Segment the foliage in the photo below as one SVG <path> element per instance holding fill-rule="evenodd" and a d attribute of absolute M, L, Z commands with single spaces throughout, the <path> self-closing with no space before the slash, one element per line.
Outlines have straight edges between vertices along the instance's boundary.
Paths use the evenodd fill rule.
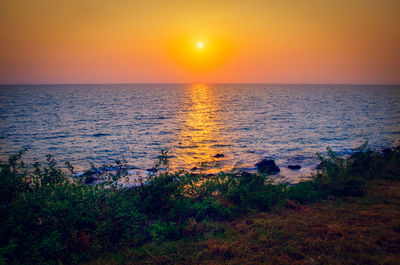
<path fill-rule="evenodd" d="M 305 203 L 320 201 L 332 196 L 363 196 L 368 180 L 380 178 L 400 179 L 400 147 L 392 148 L 384 154 L 372 151 L 365 144 L 349 157 L 345 158 L 328 149 L 328 157 L 318 156 L 321 161 L 320 167 L 312 179 L 295 185 L 281 184 L 274 184 L 268 175 L 231 172 L 209 176 L 182 171 L 170 172 L 168 168 L 168 152 L 163 150 L 159 160 L 154 167 L 157 172 L 162 165 L 165 170 L 160 173 L 150 174 L 148 180 L 137 187 L 125 188 L 118 185 L 118 180 L 126 176 L 128 167 L 125 161 L 116 161 L 117 174 L 111 174 L 102 184 L 84 185 L 85 178 L 74 180 L 66 176 L 51 156 L 47 156 L 47 164 L 43 166 L 37 163 L 28 168 L 21 160 L 24 151 L 9 157 L 8 162 L 0 164 L 0 216 L 2 220 L 0 227 L 0 264 L 37 264 L 78 263 L 92 258 L 102 252 L 127 247 L 137 248 L 148 242 L 158 242 L 178 239 L 183 237 L 201 235 L 207 231 L 206 225 L 217 221 L 233 219 L 245 213 L 251 212 L 268 211 L 277 205 L 293 204 L 296 209 L 296 202 Z M 66 163 L 70 173 L 74 171 L 72 165 Z"/>
<path fill-rule="evenodd" d="M 400 240 L 399 226 L 400 210 L 400 182 L 392 180 L 375 179 L 370 181 L 363 197 L 341 197 L 312 205 L 296 204 L 288 204 L 273 211 L 252 213 L 240 216 L 231 221 L 227 220 L 215 222 L 203 222 L 201 229 L 203 236 L 196 238 L 186 238 L 170 241 L 154 241 L 137 248 L 128 248 L 115 252 L 105 253 L 88 264 L 233 264 L 399 264 Z"/>

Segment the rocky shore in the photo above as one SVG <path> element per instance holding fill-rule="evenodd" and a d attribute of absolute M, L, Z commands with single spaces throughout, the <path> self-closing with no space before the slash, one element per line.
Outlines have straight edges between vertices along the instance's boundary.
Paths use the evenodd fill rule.
<path fill-rule="evenodd" d="M 121 164 L 121 162 L 117 160 L 115 165 L 109 165 L 98 167 L 99 168 L 93 167 L 85 171 L 72 175 L 73 178 L 78 179 L 83 179 L 84 183 L 89 185 L 94 184 L 98 184 L 108 179 L 113 176 L 119 175 L 123 176 L 118 183 L 125 187 L 132 187 L 141 185 L 147 181 L 148 177 L 159 173 L 172 170 L 166 165 L 165 167 L 149 168 L 146 169 L 137 167 L 133 165 Z M 238 173 L 259 173 L 271 175 L 271 179 L 276 183 L 286 183 L 295 184 L 304 180 L 310 179 L 315 172 L 315 170 L 321 168 L 321 163 L 318 163 L 312 166 L 305 166 L 298 164 L 287 164 L 282 163 L 278 165 L 275 159 L 263 158 L 252 167 L 239 167 L 234 170 Z M 210 173 L 207 167 L 194 166 L 189 170 L 182 170 L 191 174 L 202 174 L 206 177 L 214 176 L 219 173 Z M 391 148 L 384 148 L 379 152 L 385 156 L 390 156 Z M 223 158 L 226 156 L 221 153 L 217 153 L 213 158 Z M 351 156 L 358 151 L 356 149 L 352 152 L 348 152 L 347 156 Z"/>

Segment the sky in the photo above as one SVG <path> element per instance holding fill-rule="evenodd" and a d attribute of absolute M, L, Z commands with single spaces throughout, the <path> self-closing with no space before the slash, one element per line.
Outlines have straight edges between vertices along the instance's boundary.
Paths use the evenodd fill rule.
<path fill-rule="evenodd" d="M 400 0 L 329 0 L 231 1 L 188 1 L 80 0 L 0 0 L 0 83 L 333 83 L 400 84 Z"/>

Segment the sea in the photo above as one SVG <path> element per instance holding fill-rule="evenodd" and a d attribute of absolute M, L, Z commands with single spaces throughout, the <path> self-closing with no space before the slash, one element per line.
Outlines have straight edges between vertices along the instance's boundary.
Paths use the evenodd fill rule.
<path fill-rule="evenodd" d="M 255 169 L 255 163 L 265 158 L 273 159 L 282 170 L 271 178 L 294 183 L 310 176 L 318 162 L 317 153 L 325 154 L 328 146 L 342 155 L 349 155 L 359 146 L 367 142 L 370 147 L 377 150 L 400 144 L 400 85 L 338 85 L 232 84 L 86 84 L 58 85 L 0 85 L 0 160 L 5 161 L 9 155 L 28 147 L 24 160 L 28 164 L 37 161 L 44 164 L 47 155 L 51 154 L 62 168 L 67 160 L 73 165 L 76 171 L 84 171 L 93 164 L 97 166 L 113 163 L 117 160 L 126 160 L 129 165 L 143 171 L 155 165 L 163 149 L 168 152 L 169 170 L 201 170 L 206 173 L 237 170 L 250 171 Z M 288 169 L 289 165 L 301 165 L 301 170 Z"/>

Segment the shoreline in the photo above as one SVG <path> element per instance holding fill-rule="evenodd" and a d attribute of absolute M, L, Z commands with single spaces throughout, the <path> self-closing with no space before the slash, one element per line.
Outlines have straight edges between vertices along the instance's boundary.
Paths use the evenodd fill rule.
<path fill-rule="evenodd" d="M 167 165 L 158 169 L 152 168 L 145 169 L 136 167 L 136 166 L 126 164 L 122 166 L 114 165 L 116 166 L 109 165 L 93 168 L 70 175 L 70 177 L 75 178 L 86 177 L 85 184 L 100 184 L 109 174 L 114 175 L 123 169 L 124 175 L 119 182 L 123 187 L 136 187 L 147 181 L 149 177 L 153 177 L 158 174 L 167 172 L 172 174 L 179 173 L 199 175 L 205 178 L 215 176 L 221 174 L 241 174 L 246 173 L 255 174 L 260 173 L 257 168 L 257 164 L 250 168 L 239 167 L 237 168 L 226 170 L 221 170 L 217 168 L 206 169 L 202 169 L 195 167 L 191 169 L 172 169 Z M 300 164 L 276 164 L 279 169 L 277 172 L 269 172 L 268 176 L 275 184 L 286 183 L 292 185 L 309 180 L 317 173 L 320 162 L 312 166 L 304 167 Z M 340 157 L 350 157 L 358 152 L 357 148 L 347 152 L 345 154 Z M 379 151 L 374 151 L 384 154 L 389 148 L 384 148 Z M 265 158 L 260 161 L 266 160 L 268 158 Z M 272 159 L 269 159 L 270 160 L 276 162 Z"/>

